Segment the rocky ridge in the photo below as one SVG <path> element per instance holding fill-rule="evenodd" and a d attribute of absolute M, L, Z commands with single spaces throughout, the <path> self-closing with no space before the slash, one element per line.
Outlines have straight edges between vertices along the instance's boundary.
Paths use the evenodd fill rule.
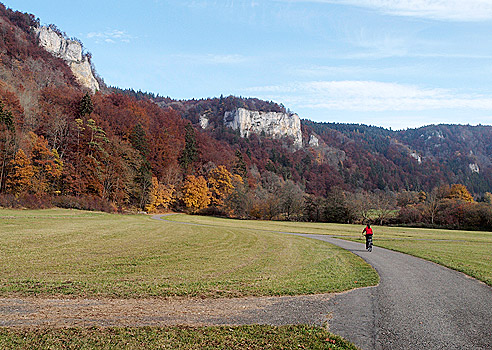
<path fill-rule="evenodd" d="M 253 111 L 242 108 L 238 108 L 233 111 L 225 112 L 224 117 L 224 125 L 230 127 L 235 130 L 239 130 L 242 137 L 247 137 L 252 133 L 261 134 L 263 133 L 274 138 L 289 137 L 293 138 L 295 148 L 302 148 L 303 143 L 300 118 L 297 114 L 274 112 L 267 112 Z"/>
<path fill-rule="evenodd" d="M 100 88 L 98 82 L 94 76 L 88 56 L 83 54 L 83 48 L 81 43 L 75 40 L 71 40 L 66 38 L 60 33 L 47 26 L 41 26 L 34 29 L 39 41 L 39 45 L 55 56 L 64 60 L 70 67 L 74 75 L 82 86 L 89 88 L 93 93 Z"/>

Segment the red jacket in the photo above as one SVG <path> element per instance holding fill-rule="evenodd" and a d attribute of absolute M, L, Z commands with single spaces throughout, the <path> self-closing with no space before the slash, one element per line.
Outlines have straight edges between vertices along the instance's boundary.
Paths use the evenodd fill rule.
<path fill-rule="evenodd" d="M 366 234 L 367 235 L 372 235 L 373 233 L 373 232 L 372 228 L 367 228 L 367 226 L 364 230 L 364 231 Z"/>

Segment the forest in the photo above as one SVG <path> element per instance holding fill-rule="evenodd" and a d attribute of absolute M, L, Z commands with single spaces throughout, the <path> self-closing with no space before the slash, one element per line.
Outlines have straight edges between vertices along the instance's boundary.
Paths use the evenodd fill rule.
<path fill-rule="evenodd" d="M 70 208 L 125 212 L 181 211 L 241 218 L 420 225 L 460 228 L 492 229 L 491 199 L 492 183 L 492 129 L 487 126 L 442 125 L 398 131 L 363 125 L 301 121 L 306 147 L 294 149 L 290 139 L 276 139 L 254 134 L 247 138 L 240 137 L 239 133 L 224 126 L 222 121 L 224 113 L 240 107 L 260 111 L 288 112 L 285 106 L 271 101 L 231 96 L 190 100 L 177 100 L 145 92 L 106 86 L 99 76 L 101 90 L 93 94 L 80 86 L 67 64 L 41 48 L 32 28 L 40 24 L 34 15 L 13 11 L 0 4 L 0 206 L 41 208 L 55 206 Z M 205 114 L 211 124 L 206 130 L 200 127 L 198 118 Z M 314 133 L 320 140 L 319 146 L 308 146 L 307 141 Z"/>

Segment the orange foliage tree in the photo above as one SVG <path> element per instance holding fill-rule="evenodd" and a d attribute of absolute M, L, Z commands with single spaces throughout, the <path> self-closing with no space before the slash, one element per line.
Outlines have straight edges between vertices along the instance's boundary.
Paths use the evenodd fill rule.
<path fill-rule="evenodd" d="M 193 175 L 188 175 L 185 180 L 183 187 L 183 201 L 186 207 L 189 211 L 193 213 L 199 210 L 207 207 L 210 203 L 210 192 L 207 186 L 207 182 L 203 176 L 196 177 Z"/>
<path fill-rule="evenodd" d="M 156 177 L 152 177 L 152 185 L 149 194 L 149 203 L 146 207 L 147 212 L 153 212 L 157 211 L 160 207 L 164 209 L 168 209 L 170 205 L 174 198 L 173 196 L 175 191 L 174 185 L 165 185 L 159 182 Z"/>
<path fill-rule="evenodd" d="M 34 171 L 34 176 L 32 180 L 33 190 L 36 193 L 52 193 L 56 191 L 58 187 L 57 183 L 62 174 L 63 164 L 56 150 L 49 150 L 48 143 L 43 137 L 30 132 L 29 137 L 31 142 L 32 152 L 32 164 Z"/>
<path fill-rule="evenodd" d="M 224 166 L 220 165 L 209 172 L 208 181 L 209 188 L 211 193 L 211 201 L 212 205 L 216 206 L 220 206 L 224 204 L 224 199 L 231 194 L 234 188 L 232 181 L 232 176 L 230 172 Z"/>
<path fill-rule="evenodd" d="M 460 200 L 467 202 L 474 202 L 474 201 L 473 197 L 465 186 L 461 184 L 452 184 L 450 188 L 447 198 L 451 199 Z"/>
<path fill-rule="evenodd" d="M 16 195 L 18 195 L 24 192 L 32 190 L 32 183 L 31 181 L 34 175 L 34 169 L 29 158 L 21 148 L 16 153 L 14 159 L 10 162 L 11 170 L 7 178 L 6 185 L 8 191 Z"/>

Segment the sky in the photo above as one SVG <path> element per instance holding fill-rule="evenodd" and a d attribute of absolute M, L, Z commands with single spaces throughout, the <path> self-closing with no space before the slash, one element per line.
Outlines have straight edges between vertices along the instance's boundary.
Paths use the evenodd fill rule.
<path fill-rule="evenodd" d="M 396 129 L 403 129 L 443 123 L 492 125 L 492 0 L 138 0 L 91 0 L 77 1 L 55 0 L 3 0 L 5 5 L 15 10 L 34 14 L 44 24 L 54 24 L 69 36 L 79 38 L 91 54 L 96 71 L 108 85 L 145 91 L 178 99 L 204 98 L 233 95 L 271 100 L 282 104 L 302 118 L 320 122 L 358 123 Z"/>

